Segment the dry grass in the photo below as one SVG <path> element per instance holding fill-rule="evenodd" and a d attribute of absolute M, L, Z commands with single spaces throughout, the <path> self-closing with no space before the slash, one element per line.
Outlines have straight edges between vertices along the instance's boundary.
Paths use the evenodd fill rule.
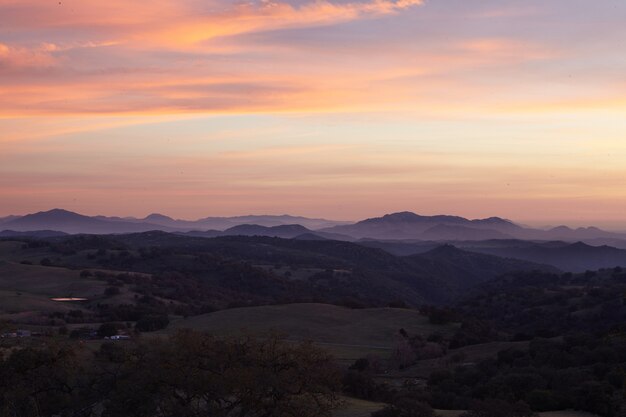
<path fill-rule="evenodd" d="M 86 279 L 79 278 L 79 271 L 75 271 L 63 268 L 51 267 L 46 267 L 35 265 L 25 265 L 17 263 L 7 262 L 0 261 L 0 290 L 9 291 L 19 291 L 27 293 L 51 297 L 61 297 L 73 295 L 74 296 L 88 298 L 92 297 L 96 294 L 102 294 L 102 289 L 106 285 L 101 281 Z"/>
<path fill-rule="evenodd" d="M 333 417 L 369 417 L 371 413 L 381 409 L 386 405 L 382 403 L 371 402 L 357 399 L 345 397 L 343 406 L 341 407 L 333 413 Z M 539 417 L 598 417 L 595 415 L 578 411 L 568 410 L 563 411 L 537 413 Z M 463 414 L 466 410 L 435 410 L 436 416 L 443 417 L 458 417 Z"/>
<path fill-rule="evenodd" d="M 394 345 L 399 329 L 403 328 L 410 334 L 428 335 L 436 331 L 448 334 L 454 330 L 454 326 L 436 326 L 429 323 L 427 318 L 415 310 L 386 308 L 364 309 L 351 309 L 333 305 L 309 303 L 272 306 L 266 306 L 230 309 L 182 320 L 173 321 L 166 331 L 171 332 L 181 328 L 191 328 L 222 336 L 246 334 L 254 335 L 265 334 L 272 331 L 285 335 L 289 340 L 310 340 L 332 353 L 343 364 L 350 364 L 359 358 L 371 354 L 376 354 L 384 358 L 389 356 Z"/>
<path fill-rule="evenodd" d="M 333 417 L 369 417 L 371 413 L 379 410 L 385 407 L 385 403 L 378 403 L 347 397 L 343 397 L 343 404 L 340 408 L 333 412 Z"/>
<path fill-rule="evenodd" d="M 67 297 L 71 296 L 91 299 L 102 295 L 106 284 L 101 281 L 79 278 L 79 271 L 74 271 L 63 268 L 47 267 L 36 265 L 24 265 L 19 263 L 0 261 L 0 313 L 11 314 L 36 311 L 43 312 L 64 311 L 75 308 L 79 308 L 79 304 L 54 302 L 49 298 L 58 297 Z"/>
<path fill-rule="evenodd" d="M 192 328 L 206 331 L 220 335 L 229 335 L 245 333 L 257 334 L 275 331 L 286 335 L 292 340 L 309 340 L 330 345 L 353 346 L 365 347 L 369 349 L 390 349 L 400 328 L 404 328 L 410 334 L 429 334 L 435 331 L 450 332 L 453 327 L 435 326 L 429 323 L 427 318 L 414 310 L 389 308 L 353 309 L 333 305 L 308 303 L 286 305 L 253 307 L 224 310 L 175 322 L 169 327 L 173 329 L 182 328 Z"/>
<path fill-rule="evenodd" d="M 567 410 L 562 411 L 546 412 L 536 413 L 540 417 L 598 417 L 596 415 L 584 412 L 579 411 Z M 442 417 L 458 417 L 466 411 L 462 410 L 436 410 L 436 414 Z"/>

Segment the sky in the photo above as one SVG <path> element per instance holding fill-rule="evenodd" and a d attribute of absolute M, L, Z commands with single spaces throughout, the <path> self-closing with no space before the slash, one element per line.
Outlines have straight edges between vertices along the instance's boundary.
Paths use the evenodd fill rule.
<path fill-rule="evenodd" d="M 563 224 L 626 228 L 626 4 L 624 0 L 285 0 L 237 1 L 215 0 L 0 0 L 0 216 L 33 212 L 59 207 L 87 214 L 143 216 L 155 211 L 179 218 L 249 214 L 289 214 L 351 220 L 407 210 L 423 214 L 454 214 L 473 218 L 499 216 L 534 225 Z"/>

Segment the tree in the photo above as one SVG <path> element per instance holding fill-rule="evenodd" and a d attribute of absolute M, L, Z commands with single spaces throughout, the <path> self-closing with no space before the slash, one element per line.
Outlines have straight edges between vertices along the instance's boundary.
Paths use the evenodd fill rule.
<path fill-rule="evenodd" d="M 433 409 L 428 404 L 412 398 L 398 398 L 393 404 L 386 407 L 381 410 L 372 413 L 372 417 L 432 417 L 435 415 Z"/>
<path fill-rule="evenodd" d="M 138 320 L 135 326 L 136 329 L 142 332 L 150 332 L 160 330 L 165 328 L 168 326 L 169 322 L 167 315 L 150 315 L 142 318 Z"/>
<path fill-rule="evenodd" d="M 329 355 L 309 344 L 290 345 L 273 336 L 262 340 L 248 339 L 217 339 L 205 334 L 183 330 L 165 342 L 153 340 L 148 344 L 139 344 L 128 349 L 120 345 L 109 346 L 99 353 L 101 363 L 115 374 L 109 382 L 109 394 L 104 406 L 103 416 L 166 417 L 184 416 L 253 417 L 277 417 L 286 416 L 319 417 L 330 416 L 330 412 L 338 405 L 338 372 L 332 364 Z M 117 361 L 123 365 L 110 365 Z"/>
<path fill-rule="evenodd" d="M 118 334 L 118 326 L 114 323 L 103 323 L 98 329 L 98 336 L 103 337 L 110 337 Z"/>
<path fill-rule="evenodd" d="M 522 402 L 514 403 L 510 403 L 500 400 L 490 399 L 483 401 L 477 401 L 473 403 L 468 412 L 464 413 L 461 417 L 532 417 L 535 415 L 526 404 Z"/>
<path fill-rule="evenodd" d="M 329 355 L 308 343 L 292 344 L 271 336 L 258 340 L 246 338 L 218 339 L 202 333 L 183 331 L 168 339 L 151 339 L 144 342 L 104 343 L 94 355 L 75 344 L 56 345 L 52 343 L 41 348 L 26 348 L 13 351 L 6 358 L 0 357 L 0 417 L 41 417 L 45 416 L 104 417 L 176 417 L 183 416 L 206 417 L 329 417 L 332 410 L 338 406 L 339 374 Z"/>
<path fill-rule="evenodd" d="M 51 344 L 40 349 L 28 348 L 14 351 L 4 360 L 0 360 L 0 417 L 35 417 L 57 415 L 79 415 L 72 412 L 82 410 L 81 416 L 91 416 L 90 410 L 95 404 L 94 398 L 90 392 L 82 389 L 84 373 L 79 356 L 74 348 L 67 345 L 61 345 Z"/>
<path fill-rule="evenodd" d="M 111 287 L 107 287 L 104 292 L 104 295 L 108 297 L 114 296 L 120 294 L 120 290 L 118 287 L 112 286 Z"/>

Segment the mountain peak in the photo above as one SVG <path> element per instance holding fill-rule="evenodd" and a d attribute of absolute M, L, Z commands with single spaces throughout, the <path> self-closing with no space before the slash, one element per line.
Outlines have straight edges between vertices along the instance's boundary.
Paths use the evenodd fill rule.
<path fill-rule="evenodd" d="M 158 213 L 151 213 L 142 220 L 147 221 L 173 221 L 174 219 L 168 216 Z"/>
<path fill-rule="evenodd" d="M 569 227 L 564 225 L 560 225 L 562 226 L 558 226 L 551 229 L 548 231 L 555 232 L 571 232 L 574 230 Z"/>
<path fill-rule="evenodd" d="M 569 248 L 576 249 L 586 249 L 593 248 L 593 247 L 581 241 L 576 241 L 578 242 L 572 243 L 573 244 L 569 245 Z"/>
<path fill-rule="evenodd" d="M 359 223 L 412 223 L 435 222 L 458 223 L 464 223 L 469 221 L 463 217 L 447 215 L 424 216 L 408 211 L 403 211 L 384 215 L 384 216 L 376 218 L 370 218 Z"/>
<path fill-rule="evenodd" d="M 510 220 L 495 216 L 483 219 L 472 220 L 473 223 L 483 224 L 496 225 L 500 225 L 517 226 L 515 223 Z"/>
<path fill-rule="evenodd" d="M 88 217 L 71 211 L 63 209 L 56 208 L 46 211 L 42 211 L 35 213 L 23 216 L 22 218 L 42 218 L 60 220 L 66 220 L 79 218 L 83 218 Z"/>
<path fill-rule="evenodd" d="M 395 213 L 387 214 L 381 217 L 369 218 L 358 223 L 396 223 L 415 222 L 420 220 L 423 217 L 412 212 L 404 211 Z"/>
<path fill-rule="evenodd" d="M 388 220 L 396 220 L 405 221 L 418 220 L 422 218 L 423 217 L 415 213 L 407 211 L 402 211 L 404 212 L 398 212 L 384 215 L 382 218 Z"/>
<path fill-rule="evenodd" d="M 462 254 L 467 253 L 453 245 L 449 244 L 444 244 L 433 249 L 425 253 L 425 255 L 444 256 L 448 257 L 450 256 Z"/>

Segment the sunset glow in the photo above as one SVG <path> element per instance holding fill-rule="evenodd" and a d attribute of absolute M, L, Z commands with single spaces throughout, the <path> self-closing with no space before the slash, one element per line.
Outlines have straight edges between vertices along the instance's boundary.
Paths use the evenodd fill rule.
<path fill-rule="evenodd" d="M 424 214 L 455 214 L 470 217 L 500 216 L 533 224 L 598 225 L 626 229 L 626 2 L 617 0 L 586 1 L 450 0 L 267 0 L 244 2 L 217 0 L 96 1 L 92 0 L 0 0 L 0 217 L 60 207 L 89 214 L 142 216 L 157 211 L 179 218 L 257 213 L 289 214 L 352 220 L 405 209 Z"/>

